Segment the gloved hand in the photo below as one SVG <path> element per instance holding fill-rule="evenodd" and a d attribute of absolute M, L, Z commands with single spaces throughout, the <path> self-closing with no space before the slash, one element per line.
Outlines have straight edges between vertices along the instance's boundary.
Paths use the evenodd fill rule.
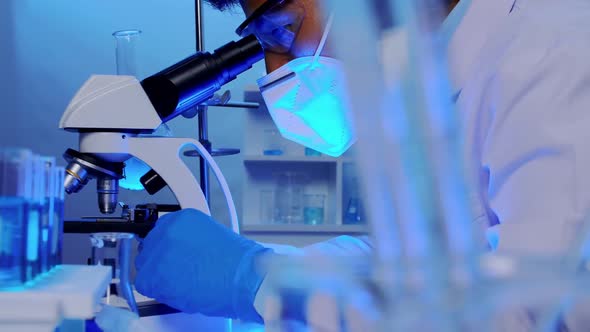
<path fill-rule="evenodd" d="M 272 251 L 252 241 L 238 235 L 200 211 L 187 209 L 178 212 L 165 215 L 158 221 L 156 226 L 143 241 L 143 247 L 135 262 L 137 273 L 135 285 L 139 292 L 160 302 L 187 313 L 200 313 L 211 316 L 219 316 L 259 322 L 263 320 L 254 308 L 253 303 L 257 292 L 264 278 L 264 274 L 257 270 L 257 262 L 261 256 L 272 253 Z"/>

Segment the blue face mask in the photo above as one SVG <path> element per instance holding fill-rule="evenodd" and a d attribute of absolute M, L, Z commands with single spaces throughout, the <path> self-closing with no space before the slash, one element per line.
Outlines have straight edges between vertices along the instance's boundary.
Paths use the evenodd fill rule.
<path fill-rule="evenodd" d="M 356 138 L 354 131 L 351 106 L 348 98 L 346 80 L 343 65 L 340 61 L 319 55 L 323 49 L 331 24 L 332 19 L 330 18 L 319 46 L 314 56 L 297 58 L 257 81 L 266 105 L 273 120 L 283 137 L 290 140 L 328 155 L 336 157 L 340 156 L 355 142 Z"/>

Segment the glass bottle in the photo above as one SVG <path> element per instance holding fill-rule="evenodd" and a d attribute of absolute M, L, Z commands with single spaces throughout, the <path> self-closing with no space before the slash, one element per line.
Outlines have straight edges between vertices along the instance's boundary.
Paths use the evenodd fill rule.
<path fill-rule="evenodd" d="M 356 177 L 352 181 L 352 185 L 351 194 L 344 215 L 344 219 L 343 223 L 349 225 L 355 224 L 359 224 L 363 223 L 361 215 L 361 210 L 362 206 L 361 200 L 358 193 L 358 181 Z"/>

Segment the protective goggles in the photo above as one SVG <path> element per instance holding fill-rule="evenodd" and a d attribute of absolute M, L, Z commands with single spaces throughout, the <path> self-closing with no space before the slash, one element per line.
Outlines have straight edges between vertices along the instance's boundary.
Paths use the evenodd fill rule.
<path fill-rule="evenodd" d="M 256 36 L 261 43 L 264 49 L 276 53 L 286 53 L 290 51 L 301 26 L 305 12 L 303 7 L 294 0 L 268 0 L 260 6 L 236 29 L 236 33 L 242 38 L 252 34 Z"/>

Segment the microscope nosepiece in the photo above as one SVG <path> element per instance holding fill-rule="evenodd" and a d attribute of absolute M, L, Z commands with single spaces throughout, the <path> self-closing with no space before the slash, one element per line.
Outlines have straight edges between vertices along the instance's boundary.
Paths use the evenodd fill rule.
<path fill-rule="evenodd" d="M 118 199 L 119 183 L 118 179 L 110 178 L 102 178 L 97 180 L 98 205 L 101 213 L 106 214 L 113 214 L 115 211 L 118 203 Z"/>

